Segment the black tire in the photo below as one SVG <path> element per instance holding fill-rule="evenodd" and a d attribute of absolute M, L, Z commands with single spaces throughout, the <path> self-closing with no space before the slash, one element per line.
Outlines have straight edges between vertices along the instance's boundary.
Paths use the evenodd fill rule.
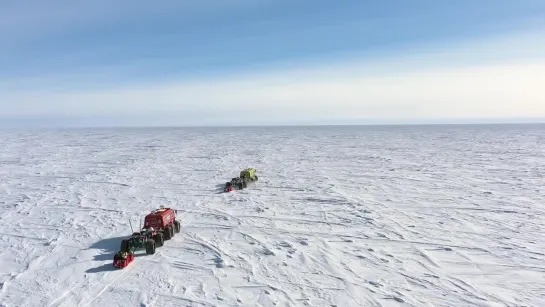
<path fill-rule="evenodd" d="M 124 238 L 121 242 L 120 251 L 124 252 L 128 252 L 130 251 L 129 240 L 125 239 Z"/>
<path fill-rule="evenodd" d="M 154 239 L 156 243 L 156 247 L 162 247 L 164 244 L 164 237 L 162 233 L 156 233 L 156 236 L 155 234 Z"/>
<path fill-rule="evenodd" d="M 171 236 L 172 239 L 175 235 L 175 226 L 173 225 L 169 225 Z"/>
<path fill-rule="evenodd" d="M 171 227 L 170 225 L 165 228 L 163 234 L 164 232 L 164 240 L 170 240 L 172 237 Z"/>
<path fill-rule="evenodd" d="M 256 174 L 254 181 L 257 181 L 258 180 L 258 176 Z"/>
<path fill-rule="evenodd" d="M 247 188 L 247 182 L 245 181 L 242 182 L 242 187 L 245 188 Z"/>
<path fill-rule="evenodd" d="M 175 221 L 175 233 L 180 233 L 181 229 L 181 225 L 179 221 Z"/>
<path fill-rule="evenodd" d="M 150 239 L 146 241 L 146 252 L 148 255 L 156 253 L 155 252 L 156 245 L 154 240 L 152 239 Z"/>

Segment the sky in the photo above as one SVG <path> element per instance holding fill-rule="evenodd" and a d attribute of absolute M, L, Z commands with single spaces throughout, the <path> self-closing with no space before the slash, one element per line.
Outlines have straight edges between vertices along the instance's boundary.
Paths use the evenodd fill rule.
<path fill-rule="evenodd" d="M 168 0 L 158 1 L 0 0 L 0 127 L 254 125 L 276 125 L 306 123 L 399 123 L 505 121 L 545 121 L 545 0 L 457 0 L 372 1 L 354 0 L 333 1 L 317 0 L 202 0 L 198 1 Z"/>

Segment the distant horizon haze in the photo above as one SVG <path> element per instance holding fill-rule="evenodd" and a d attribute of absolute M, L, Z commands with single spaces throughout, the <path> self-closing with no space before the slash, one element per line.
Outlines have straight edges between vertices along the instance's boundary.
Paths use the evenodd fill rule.
<path fill-rule="evenodd" d="M 529 125 L 545 125 L 545 118 L 520 118 L 504 119 L 500 118 L 484 119 L 434 119 L 394 120 L 364 120 L 332 120 L 271 122 L 247 123 L 243 124 L 229 123 L 200 124 L 186 125 L 166 122 L 162 124 L 134 124 L 134 122 L 142 123 L 142 120 L 129 121 L 121 119 L 115 119 L 107 120 L 103 118 L 97 119 L 67 118 L 68 119 L 59 120 L 57 125 L 51 119 L 41 122 L 36 119 L 29 119 L 31 125 L 27 125 L 19 119 L 12 122 L 8 120 L 1 120 L 0 129 L 14 129 L 18 130 L 35 129 L 91 129 L 95 128 L 100 129 L 136 129 L 155 128 L 166 129 L 189 128 L 253 128 L 320 127 L 356 127 L 417 126 L 469 126 L 476 125 L 480 126 Z"/>

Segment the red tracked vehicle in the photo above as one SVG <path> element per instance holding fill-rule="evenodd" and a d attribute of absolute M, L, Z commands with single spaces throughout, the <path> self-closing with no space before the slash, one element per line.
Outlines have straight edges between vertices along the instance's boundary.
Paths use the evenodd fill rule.
<path fill-rule="evenodd" d="M 164 208 L 162 205 L 160 208 L 152 211 L 145 217 L 143 229 L 153 228 L 154 231 L 158 232 L 163 233 L 164 240 L 170 240 L 175 234 L 180 232 L 181 228 L 180 221 L 176 220 L 177 214 L 177 210 L 170 208 Z"/>

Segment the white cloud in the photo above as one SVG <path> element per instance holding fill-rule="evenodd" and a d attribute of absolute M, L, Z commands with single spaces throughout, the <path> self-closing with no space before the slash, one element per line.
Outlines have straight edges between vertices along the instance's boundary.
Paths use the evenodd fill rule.
<path fill-rule="evenodd" d="M 313 78 L 312 74 L 302 75 L 288 82 L 280 75 L 257 78 L 187 84 L 183 83 L 143 88 L 131 88 L 79 93 L 50 93 L 16 94 L 8 98 L 11 104 L 0 111 L 1 115 L 18 117 L 27 116 L 65 115 L 76 116 L 111 116 L 157 114 L 166 116 L 195 114 L 210 115 L 237 113 L 260 119 L 309 119 L 316 118 L 331 119 L 378 118 L 382 119 L 504 117 L 516 117 L 545 116 L 545 93 L 542 88 L 545 83 L 545 61 L 529 63 L 520 63 L 489 66 L 413 71 L 383 76 L 350 76 L 331 79 Z"/>
<path fill-rule="evenodd" d="M 264 121 L 343 119 L 372 118 L 385 120 L 414 119 L 545 117 L 545 73 L 545 46 L 543 36 L 524 35 L 485 42 L 462 45 L 449 49 L 430 51 L 415 55 L 377 60 L 348 61 L 344 63 L 316 65 L 305 64 L 266 72 L 253 72 L 206 80 L 181 80 L 158 84 L 144 84 L 88 90 L 71 88 L 54 90 L 26 91 L 22 90 L 4 91 L 0 103 L 0 118 L 48 117 L 101 118 L 140 118 L 144 124 L 180 124 L 249 123 L 254 124 Z"/>

